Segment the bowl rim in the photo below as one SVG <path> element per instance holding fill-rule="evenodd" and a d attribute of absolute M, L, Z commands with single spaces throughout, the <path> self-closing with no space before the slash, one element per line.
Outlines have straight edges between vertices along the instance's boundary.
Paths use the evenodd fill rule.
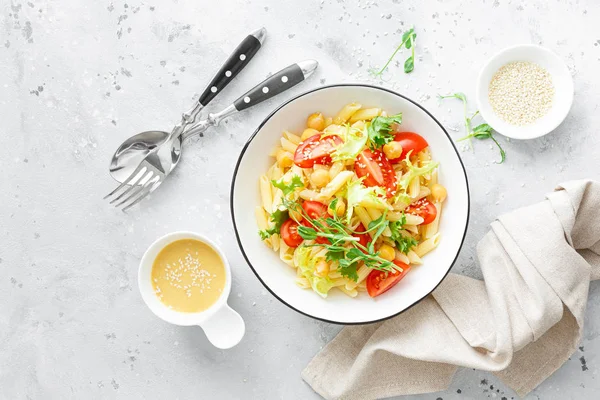
<path fill-rule="evenodd" d="M 248 139 L 244 145 L 238 157 L 234 170 L 231 182 L 230 197 L 230 207 L 231 217 L 238 246 L 246 262 L 254 274 L 265 288 L 277 299 L 288 307 L 302 315 L 325 322 L 338 325 L 365 325 L 384 321 L 393 318 L 415 306 L 432 293 L 445 279 L 456 262 L 459 256 L 465 241 L 468 230 L 470 218 L 471 205 L 469 184 L 466 169 L 455 144 L 445 128 L 431 113 L 418 103 L 407 97 L 395 91 L 382 87 L 368 84 L 358 83 L 341 83 L 325 85 L 312 89 L 308 90 L 284 102 L 267 115 Z M 234 197 L 237 175 L 242 160 L 249 146 L 252 141 L 267 122 L 278 112 L 284 107 L 298 99 L 314 92 L 339 87 L 361 87 L 384 91 L 399 97 L 415 105 L 427 114 L 442 130 L 447 137 L 455 152 L 463 172 L 465 180 L 467 193 L 467 210 L 466 221 L 462 239 L 459 247 L 445 274 L 433 288 L 433 289 L 404 309 L 392 315 L 373 320 L 357 322 L 343 322 L 317 317 L 299 310 L 279 297 L 263 280 L 254 268 L 247 255 L 241 242 L 240 235 L 237 228 L 234 207 Z"/>
<path fill-rule="evenodd" d="M 521 132 L 521 126 L 511 126 L 507 123 L 503 127 L 507 127 L 511 128 L 503 131 L 497 130 L 497 132 L 506 137 L 517 140 L 531 140 L 540 138 L 549 134 L 556 130 L 567 118 L 573 106 L 575 93 L 574 80 L 564 59 L 551 49 L 534 43 L 523 43 L 505 47 L 486 59 L 477 76 L 476 89 L 476 102 L 482 117 L 487 120 L 486 116 L 487 112 L 482 105 L 484 101 L 482 98 L 484 85 L 483 80 L 484 73 L 488 70 L 493 62 L 504 59 L 512 53 L 521 49 L 527 49 L 540 54 L 544 53 L 554 60 L 556 64 L 568 78 L 568 101 L 565 105 L 555 123 L 551 124 L 545 129 L 540 129 L 537 134 L 528 136 L 515 135 L 514 132 Z M 488 95 L 487 89 L 484 97 Z M 504 60 L 505 65 L 509 62 Z"/>

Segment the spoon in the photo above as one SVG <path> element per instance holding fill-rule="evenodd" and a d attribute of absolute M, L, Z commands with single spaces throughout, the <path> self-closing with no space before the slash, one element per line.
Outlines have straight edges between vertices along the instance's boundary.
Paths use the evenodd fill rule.
<path fill-rule="evenodd" d="M 118 147 L 111 160 L 109 170 L 112 177 L 120 183 L 126 181 L 148 154 L 162 144 L 170 135 L 179 136 L 186 126 L 194 122 L 203 108 L 222 91 L 249 62 L 261 47 L 266 37 L 266 29 L 262 28 L 247 36 L 238 46 L 223 65 L 206 88 L 192 109 L 183 114 L 182 122 L 176 125 L 171 133 L 155 130 L 142 132 L 127 139 Z"/>

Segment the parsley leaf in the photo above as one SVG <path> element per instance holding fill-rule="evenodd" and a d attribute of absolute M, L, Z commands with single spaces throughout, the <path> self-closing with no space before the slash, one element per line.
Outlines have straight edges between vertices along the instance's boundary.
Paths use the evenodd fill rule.
<path fill-rule="evenodd" d="M 396 115 L 388 117 L 379 116 L 374 118 L 371 122 L 368 128 L 368 135 L 373 147 L 376 148 L 381 147 L 394 140 L 394 134 L 391 133 L 393 124 L 402 124 L 402 112 Z"/>
<path fill-rule="evenodd" d="M 353 280 L 356 281 L 358 280 L 357 267 L 357 262 L 352 262 L 351 260 L 345 259 L 340 259 L 339 262 L 339 271 L 341 274 L 343 276 Z"/>
<path fill-rule="evenodd" d="M 289 214 L 287 210 L 282 210 L 278 209 L 270 215 L 270 219 L 275 225 L 271 228 L 259 231 L 259 234 L 262 240 L 264 240 L 268 238 L 274 234 L 280 234 L 280 230 L 283 223 L 289 218 Z"/>
<path fill-rule="evenodd" d="M 412 237 L 410 236 L 404 237 L 406 236 L 400 236 L 400 237 L 396 239 L 396 245 L 398 250 L 403 253 L 406 254 L 414 247 L 419 243 Z"/>
<path fill-rule="evenodd" d="M 396 244 L 397 249 L 401 252 L 405 254 L 409 252 L 412 248 L 419 243 L 413 238 L 409 236 L 403 236 L 401 231 L 406 223 L 406 217 L 404 213 L 403 213 L 399 221 L 393 221 L 389 223 L 389 227 L 392 233 L 391 238 Z"/>
<path fill-rule="evenodd" d="M 330 262 L 333 261 L 337 261 L 344 258 L 346 249 L 342 247 L 338 248 L 335 248 L 335 246 L 330 246 L 326 254 L 326 261 Z"/>
<path fill-rule="evenodd" d="M 287 185 L 283 180 L 283 178 L 278 181 L 272 180 L 271 182 L 273 186 L 282 190 L 284 196 L 287 196 L 292 193 L 298 188 L 304 187 L 302 180 L 298 175 L 294 175 L 291 180 Z"/>

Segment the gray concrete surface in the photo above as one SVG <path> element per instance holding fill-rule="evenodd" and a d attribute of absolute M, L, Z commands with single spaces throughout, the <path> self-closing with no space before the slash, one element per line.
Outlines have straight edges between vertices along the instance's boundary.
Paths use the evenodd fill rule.
<path fill-rule="evenodd" d="M 435 94 L 456 91 L 473 94 L 477 72 L 486 58 L 507 45 L 536 42 L 552 49 L 567 61 L 575 80 L 576 98 L 568 119 L 550 136 L 526 142 L 501 140 L 507 151 L 507 163 L 496 166 L 497 151 L 484 142 L 476 143 L 475 152 L 462 152 L 471 183 L 473 212 L 468 238 L 453 272 L 480 276 L 473 248 L 496 215 L 540 199 L 560 181 L 586 177 L 599 178 L 599 137 L 600 4 L 596 1 L 420 0 L 300 1 L 200 0 L 1 0 L 0 11 L 0 399 L 178 398 L 183 399 L 318 399 L 300 377 L 300 371 L 317 351 L 337 333 L 340 327 L 311 320 L 285 307 L 264 290 L 246 265 L 234 241 L 228 206 L 229 183 L 238 151 L 261 120 L 285 98 L 320 85 L 338 82 L 374 82 L 396 90 L 423 103 L 458 137 L 462 136 L 460 104 L 449 102 L 440 105 Z M 313 57 L 322 62 L 316 76 L 279 98 L 237 116 L 188 147 L 180 169 L 147 201 L 127 215 L 113 209 L 100 199 L 116 185 L 107 174 L 108 161 L 116 146 L 131 133 L 154 128 L 168 129 L 203 88 L 224 58 L 246 34 L 262 25 L 268 28 L 268 41 L 249 67 L 213 104 L 212 110 L 223 106 L 269 74 L 294 61 Z M 160 234 L 187 228 L 210 235 L 224 247 L 235 273 L 230 303 L 246 318 L 247 332 L 242 344 L 227 352 L 210 347 L 200 329 L 171 326 L 152 316 L 137 292 L 136 271 L 142 252 Z M 595 399 L 600 389 L 598 368 L 600 349 L 600 286 L 592 283 L 585 331 L 580 350 L 558 371 L 532 393 L 528 399 Z M 486 372 L 461 370 L 447 392 L 409 397 L 413 399 L 511 399 L 515 394 Z M 367 76 L 369 67 L 383 64 L 398 43 L 403 30 L 414 24 L 419 35 L 415 73 L 406 76 L 396 64 L 380 83 Z"/>

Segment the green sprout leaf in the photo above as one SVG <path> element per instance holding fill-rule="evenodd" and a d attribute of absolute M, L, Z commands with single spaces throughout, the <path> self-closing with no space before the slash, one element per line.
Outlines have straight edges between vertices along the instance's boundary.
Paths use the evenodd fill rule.
<path fill-rule="evenodd" d="M 458 141 L 462 141 L 467 140 L 472 150 L 471 137 L 480 140 L 491 139 L 499 149 L 501 158 L 497 164 L 501 164 L 505 161 L 506 157 L 505 151 L 493 134 L 493 128 L 485 122 L 471 129 L 473 119 L 480 113 L 477 111 L 470 117 L 468 117 L 466 94 L 459 92 L 448 95 L 438 95 L 440 100 L 451 98 L 457 99 L 463 101 L 464 117 L 464 124 L 467 135 L 457 140 Z"/>
<path fill-rule="evenodd" d="M 382 68 L 378 70 L 373 70 L 369 72 L 375 77 L 380 77 L 387 68 L 398 52 L 403 48 L 410 49 L 411 51 L 411 56 L 405 61 L 404 65 L 404 69 L 405 73 L 411 73 L 414 69 L 415 50 L 416 34 L 413 27 L 403 33 L 402 37 L 402 41 L 398 47 L 394 51 Z"/>

